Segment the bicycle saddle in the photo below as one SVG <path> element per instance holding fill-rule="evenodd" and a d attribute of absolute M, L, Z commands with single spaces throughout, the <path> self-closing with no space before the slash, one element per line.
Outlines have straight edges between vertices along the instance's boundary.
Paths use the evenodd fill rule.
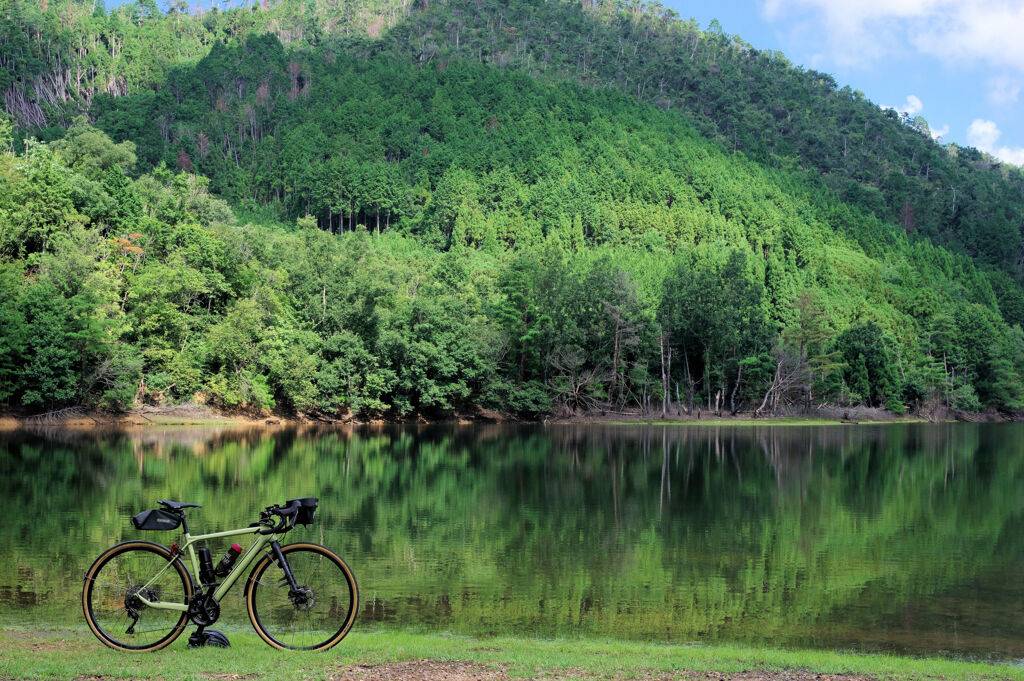
<path fill-rule="evenodd" d="M 159 500 L 158 503 L 172 510 L 180 510 L 193 507 L 197 508 L 201 508 L 202 506 L 198 504 L 163 500 Z"/>

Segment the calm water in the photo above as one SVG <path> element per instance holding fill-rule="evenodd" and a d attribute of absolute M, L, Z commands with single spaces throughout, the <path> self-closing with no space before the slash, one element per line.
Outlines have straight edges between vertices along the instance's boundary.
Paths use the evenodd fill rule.
<path fill-rule="evenodd" d="M 101 550 L 116 541 L 143 536 L 169 545 L 176 534 L 135 532 L 127 519 L 165 497 L 205 505 L 191 515 L 193 533 L 248 525 L 262 505 L 308 494 L 322 498 L 317 524 L 289 537 L 318 541 L 339 550 L 358 575 L 363 602 L 357 627 L 395 626 L 479 634 L 516 633 L 534 636 L 604 636 L 676 641 L 735 641 L 776 645 L 944 654 L 989 659 L 1020 659 L 1024 652 L 1024 425 L 944 425 L 935 426 L 759 427 L 468 427 L 242 430 L 191 429 L 123 434 L 48 432 L 0 434 L 0 495 L 6 508 L 0 533 L 0 618 L 83 627 L 79 602 L 82 573 Z M 247 626 L 239 587 L 230 596 L 222 623 Z"/>

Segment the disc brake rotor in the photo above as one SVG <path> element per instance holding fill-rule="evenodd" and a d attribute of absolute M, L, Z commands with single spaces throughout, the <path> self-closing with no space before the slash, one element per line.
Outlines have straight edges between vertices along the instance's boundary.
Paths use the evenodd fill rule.
<path fill-rule="evenodd" d="M 296 608 L 300 610 L 307 611 L 311 610 L 315 604 L 315 595 L 311 588 L 303 586 L 289 593 L 291 601 Z"/>

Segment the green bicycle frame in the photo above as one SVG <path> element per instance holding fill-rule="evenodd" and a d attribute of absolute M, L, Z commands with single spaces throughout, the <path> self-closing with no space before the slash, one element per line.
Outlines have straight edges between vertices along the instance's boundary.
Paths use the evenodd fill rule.
<path fill-rule="evenodd" d="M 193 536 L 189 534 L 186 527 L 183 533 L 183 544 L 178 550 L 183 553 L 187 550 L 192 569 L 192 579 L 195 584 L 201 584 L 196 578 L 200 573 L 199 564 L 194 546 L 197 542 L 228 537 L 250 534 L 257 534 L 254 543 L 238 557 L 230 571 L 214 591 L 213 596 L 217 601 L 221 600 L 237 581 L 239 577 L 261 554 L 264 548 L 278 539 L 277 533 L 265 534 L 258 534 L 268 529 L 266 525 Z M 188 611 L 190 605 L 182 603 L 159 601 L 149 601 L 139 593 L 137 598 L 148 607 L 171 610 Z M 173 559 L 143 586 L 147 587 L 158 579 L 173 563 Z"/>

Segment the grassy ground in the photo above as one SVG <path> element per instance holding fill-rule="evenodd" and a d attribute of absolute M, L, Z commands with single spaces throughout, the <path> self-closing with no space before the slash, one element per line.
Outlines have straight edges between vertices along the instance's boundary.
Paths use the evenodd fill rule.
<path fill-rule="evenodd" d="M 807 651 L 785 651 L 733 646 L 693 646 L 594 640 L 545 640 L 510 638 L 482 638 L 394 631 L 353 633 L 328 653 L 279 652 L 262 643 L 251 630 L 228 631 L 233 648 L 187 650 L 185 634 L 166 650 L 153 653 L 122 653 L 107 649 L 85 631 L 9 629 L 0 629 L 0 679 L 104 679 L 133 678 L 172 681 L 180 679 L 230 679 L 249 678 L 292 681 L 321 679 L 398 678 L 464 680 L 493 678 L 602 679 L 722 678 L 739 673 L 742 678 L 815 679 L 822 675 L 847 674 L 857 678 L 981 680 L 1024 679 L 1024 669 L 1007 665 L 991 665 L 944 660 Z M 425 661 L 415 665 L 402 663 L 409 660 Z M 452 660 L 470 664 L 453 665 Z"/>

